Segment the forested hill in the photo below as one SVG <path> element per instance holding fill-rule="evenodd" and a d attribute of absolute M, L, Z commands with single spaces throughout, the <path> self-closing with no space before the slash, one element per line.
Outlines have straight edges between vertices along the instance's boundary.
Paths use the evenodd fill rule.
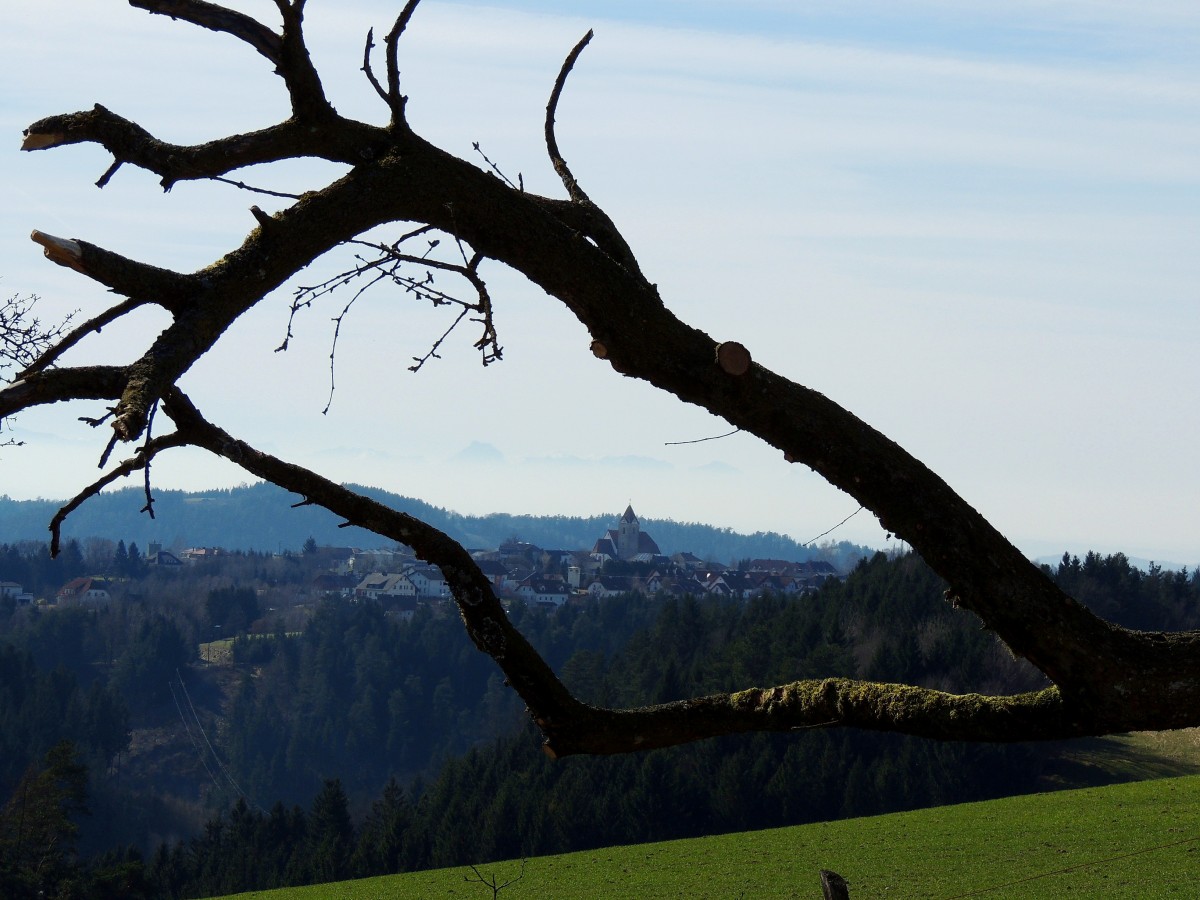
<path fill-rule="evenodd" d="M 318 544 L 370 548 L 392 543 L 363 529 L 339 527 L 340 519 L 317 507 L 291 508 L 298 498 L 274 485 L 257 484 L 207 492 L 155 491 L 155 519 L 141 512 L 146 500 L 140 488 L 132 488 L 106 493 L 89 501 L 68 518 L 63 529 L 64 538 L 104 537 L 138 544 L 144 549 L 151 541 L 170 547 L 219 546 L 229 549 L 271 552 L 300 549 L 308 537 L 314 537 Z M 495 513 L 485 516 L 463 515 L 378 489 L 352 486 L 379 502 L 425 520 L 471 548 L 493 548 L 514 537 L 547 549 L 577 549 L 589 547 L 619 520 L 620 510 L 609 515 L 585 517 L 541 516 Z M 664 554 L 687 551 L 700 557 L 730 563 L 742 558 L 774 558 L 800 561 L 816 557 L 826 558 L 844 570 L 872 550 L 845 542 L 818 550 L 776 533 L 763 532 L 747 535 L 712 525 L 641 518 L 642 530 L 652 535 Z M 50 500 L 16 501 L 0 496 L 0 539 L 9 542 L 47 539 L 47 525 L 63 502 Z"/>

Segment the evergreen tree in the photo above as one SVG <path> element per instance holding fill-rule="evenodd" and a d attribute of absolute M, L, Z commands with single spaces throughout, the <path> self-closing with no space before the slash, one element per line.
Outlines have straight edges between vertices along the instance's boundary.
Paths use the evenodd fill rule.
<path fill-rule="evenodd" d="M 87 767 L 80 762 L 75 746 L 65 740 L 51 748 L 40 765 L 31 766 L 17 784 L 16 790 L 0 812 L 0 885 L 4 890 L 3 897 L 52 896 L 64 882 L 77 876 L 76 846 L 79 828 L 76 820 L 87 813 Z"/>
<path fill-rule="evenodd" d="M 320 883 L 344 880 L 350 876 L 350 860 L 354 850 L 355 834 L 348 807 L 348 801 L 340 779 L 335 778 L 325 780 L 322 790 L 314 799 L 310 815 L 307 846 L 308 881 Z"/>
<path fill-rule="evenodd" d="M 168 700 L 171 695 L 170 683 L 181 673 L 193 656 L 193 648 L 185 639 L 175 623 L 164 616 L 156 615 L 142 624 L 134 639 L 118 659 L 113 670 L 112 683 L 121 693 L 131 708 L 138 710 L 147 710 Z"/>
<path fill-rule="evenodd" d="M 124 576 L 131 578 L 138 578 L 142 573 L 142 569 L 145 563 L 141 553 L 136 543 L 131 542 L 128 548 L 128 556 Z"/>
<path fill-rule="evenodd" d="M 413 822 L 414 812 L 410 799 L 394 776 L 388 782 L 379 800 L 374 803 L 360 831 L 351 866 L 358 877 L 392 874 L 407 870 L 411 864 L 411 851 L 406 852 L 406 835 Z"/>
<path fill-rule="evenodd" d="M 123 577 L 128 574 L 130 557 L 129 553 L 123 540 L 119 540 L 113 554 L 110 570 L 111 574 L 118 577 Z"/>

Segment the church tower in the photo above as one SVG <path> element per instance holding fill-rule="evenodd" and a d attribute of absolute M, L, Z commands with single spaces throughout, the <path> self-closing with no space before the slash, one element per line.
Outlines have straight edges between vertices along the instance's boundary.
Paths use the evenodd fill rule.
<path fill-rule="evenodd" d="M 623 560 L 628 560 L 640 552 L 640 524 L 630 505 L 626 510 L 619 523 L 617 538 L 617 547 L 618 557 Z"/>

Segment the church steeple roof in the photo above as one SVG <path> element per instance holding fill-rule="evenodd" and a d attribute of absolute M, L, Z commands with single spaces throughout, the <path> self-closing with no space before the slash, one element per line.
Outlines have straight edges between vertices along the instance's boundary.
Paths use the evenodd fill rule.
<path fill-rule="evenodd" d="M 626 522 L 638 521 L 630 503 L 623 515 L 621 521 Z"/>

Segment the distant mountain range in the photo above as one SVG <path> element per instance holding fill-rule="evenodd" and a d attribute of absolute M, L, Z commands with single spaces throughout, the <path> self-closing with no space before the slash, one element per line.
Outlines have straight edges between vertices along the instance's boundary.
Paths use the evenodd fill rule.
<path fill-rule="evenodd" d="M 140 489 L 129 488 L 102 494 L 72 513 L 63 527 L 63 539 L 98 537 L 137 543 L 143 552 L 151 541 L 168 548 L 217 546 L 232 550 L 278 551 L 299 550 L 310 536 L 320 545 L 368 548 L 388 546 L 391 542 L 361 528 L 339 528 L 341 519 L 320 508 L 311 506 L 291 508 L 298 498 L 276 486 L 264 483 L 203 492 L 155 491 L 155 519 L 140 511 L 146 502 Z M 349 485 L 356 490 L 388 506 L 420 518 L 471 548 L 493 548 L 512 537 L 548 549 L 589 549 L 608 529 L 616 527 L 621 512 L 593 517 L 541 516 L 495 513 L 484 516 L 463 515 L 379 489 Z M 642 529 L 653 537 L 665 555 L 686 551 L 703 558 L 730 564 L 744 558 L 825 559 L 844 570 L 875 549 L 845 542 L 817 547 L 802 545 L 787 536 L 768 531 L 745 535 L 718 526 L 642 518 Z M 0 543 L 49 539 L 48 525 L 62 502 L 45 500 L 19 501 L 0 496 Z"/>

